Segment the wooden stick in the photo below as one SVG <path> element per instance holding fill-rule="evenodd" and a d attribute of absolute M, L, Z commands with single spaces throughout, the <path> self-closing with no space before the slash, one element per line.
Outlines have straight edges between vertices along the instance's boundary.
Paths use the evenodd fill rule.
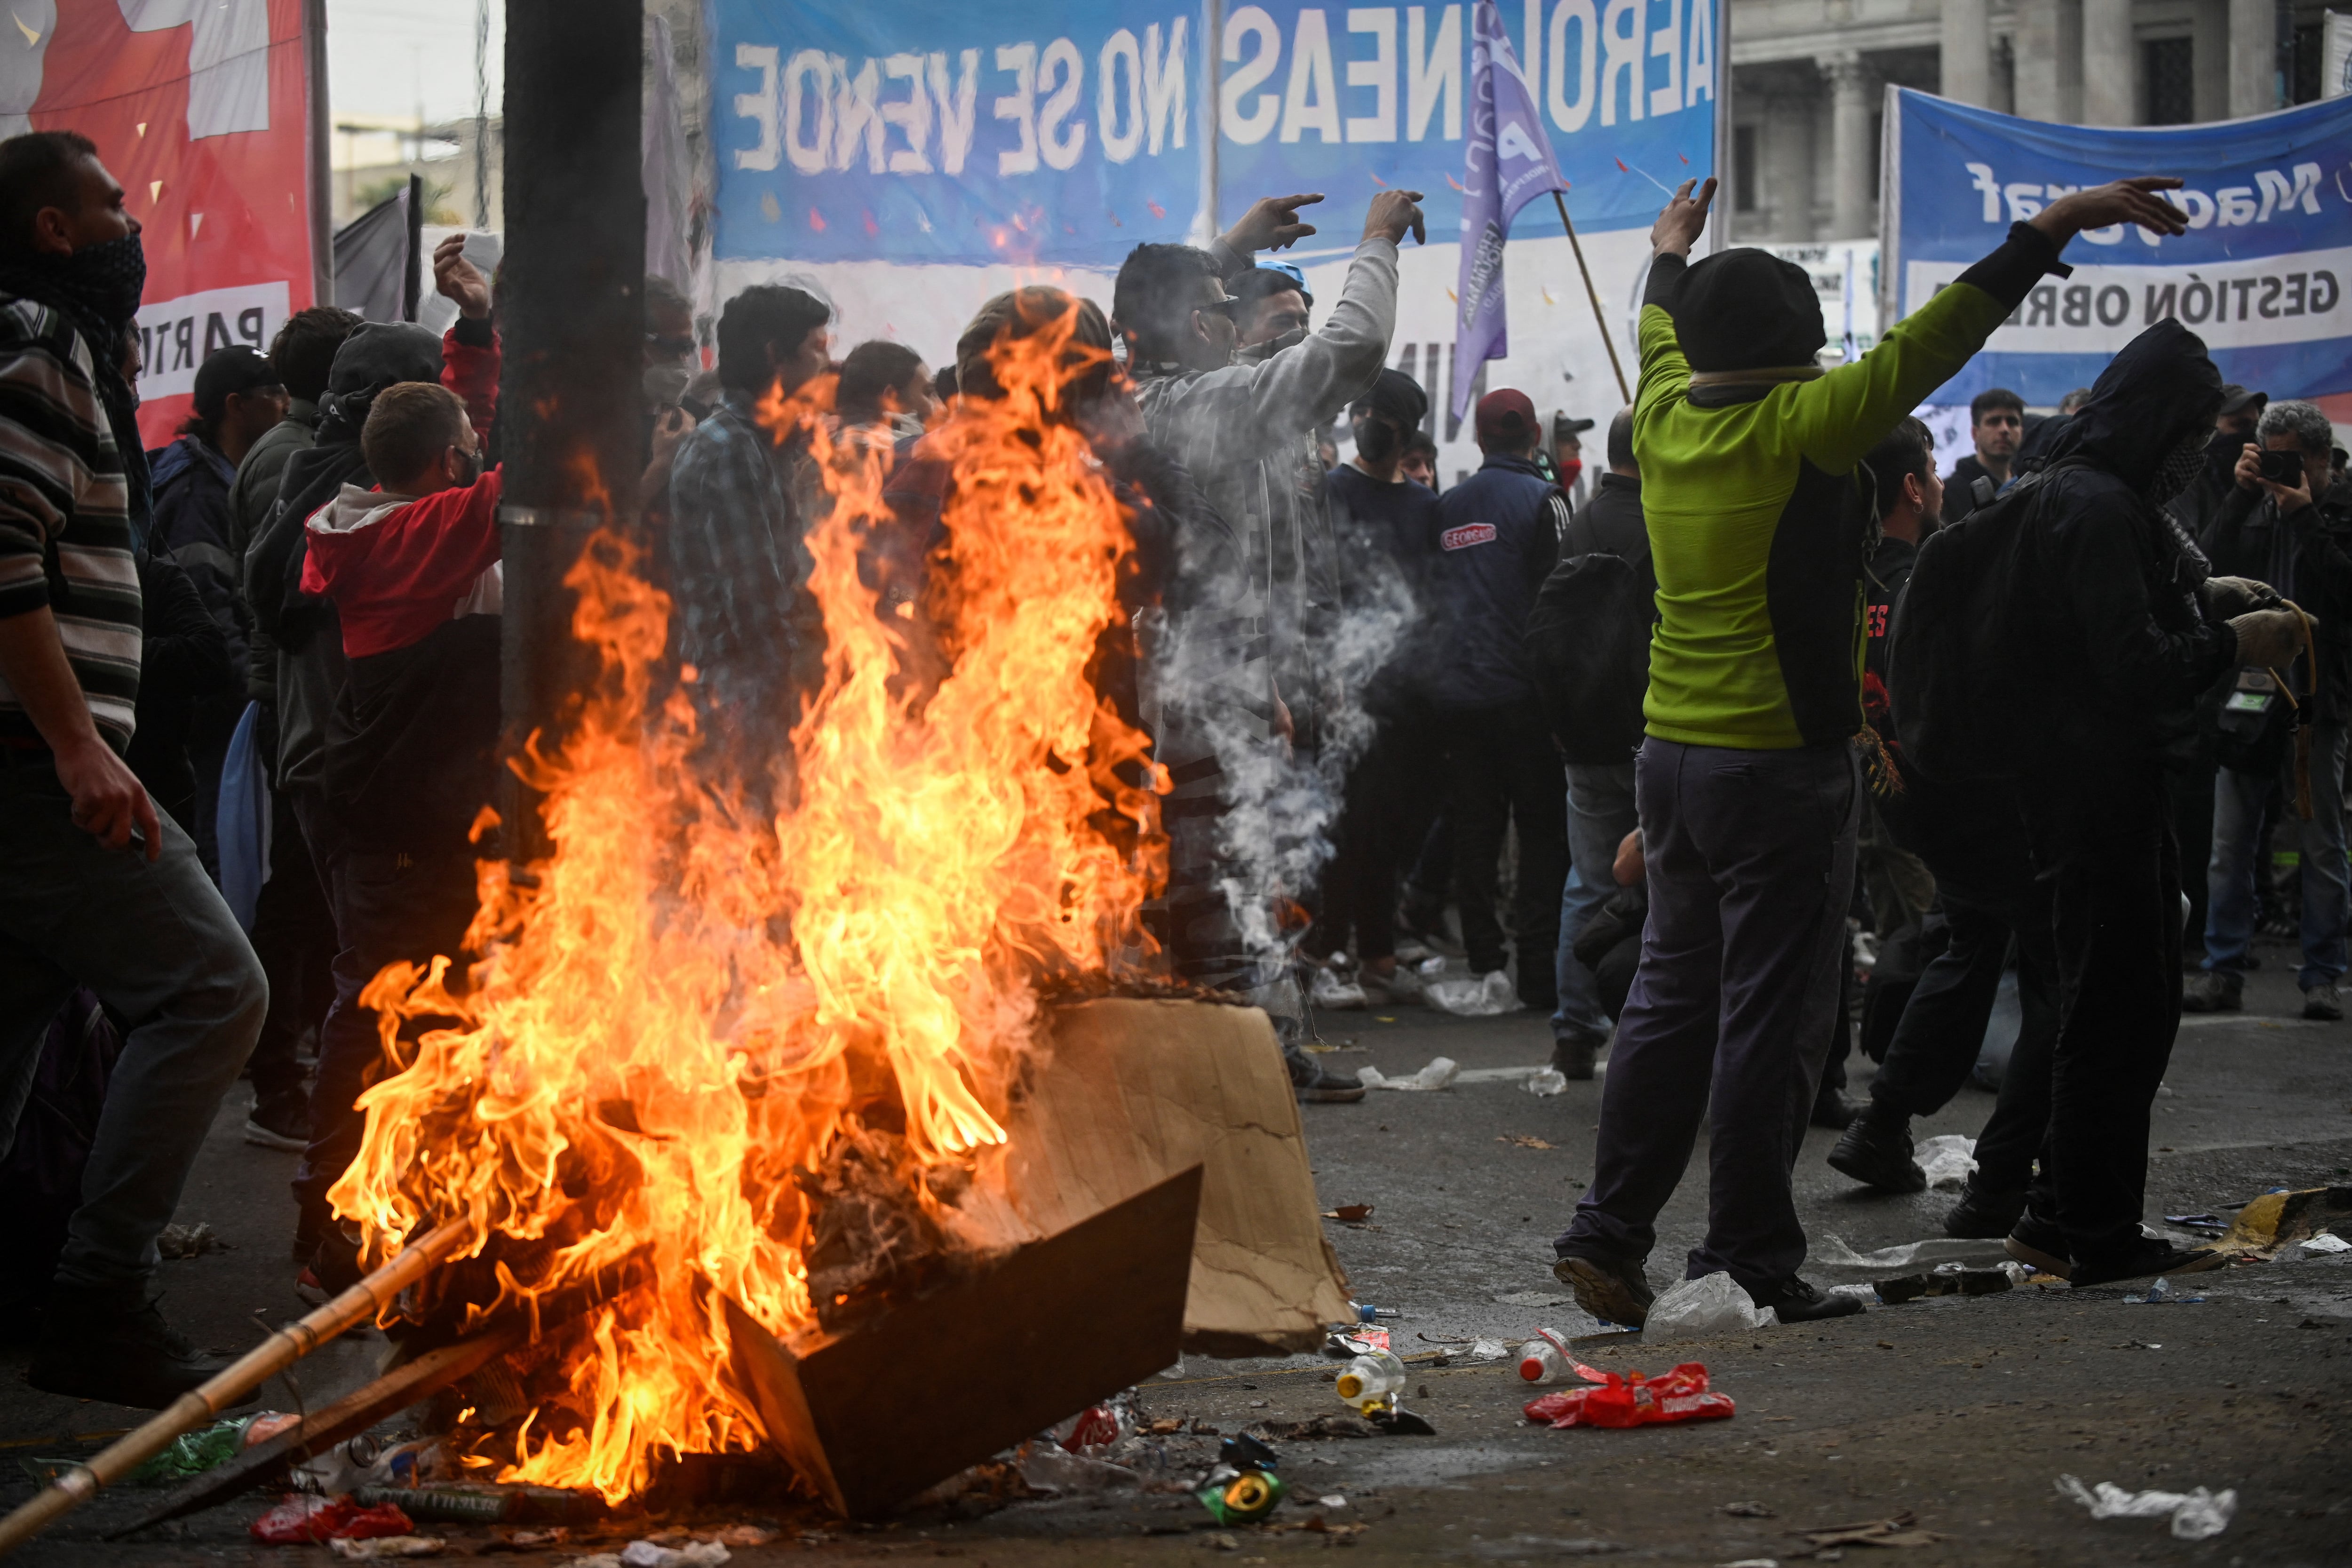
<path fill-rule="evenodd" d="M 210 1421 L 274 1375 L 355 1325 L 381 1313 L 402 1291 L 472 1243 L 473 1231 L 459 1226 L 444 1226 L 413 1241 L 402 1254 L 323 1306 L 278 1331 L 205 1384 L 186 1394 L 87 1462 L 75 1467 L 0 1521 L 0 1555 L 5 1555 L 167 1447 L 173 1439 Z"/>
<path fill-rule="evenodd" d="M 529 1342 L 527 1329 L 520 1325 L 440 1347 L 375 1379 L 291 1427 L 244 1450 L 226 1463 L 190 1479 L 133 1521 L 108 1533 L 110 1540 L 228 1500 L 459 1381 Z"/>
<path fill-rule="evenodd" d="M 1553 193 L 1556 205 L 1583 280 L 1623 402 L 1630 405 L 1633 398 L 1606 322 L 1605 315 L 1560 193 L 1555 189 Z"/>

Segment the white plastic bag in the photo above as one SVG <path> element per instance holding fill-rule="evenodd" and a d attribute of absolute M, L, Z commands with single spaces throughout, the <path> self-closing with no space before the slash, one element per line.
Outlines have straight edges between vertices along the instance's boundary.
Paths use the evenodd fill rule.
<path fill-rule="evenodd" d="M 1566 1092 L 1568 1081 L 1564 1074 L 1553 1068 L 1546 1067 L 1536 1070 L 1522 1082 L 1524 1091 L 1541 1097 L 1556 1096 Z"/>
<path fill-rule="evenodd" d="M 1376 1068 L 1368 1065 L 1358 1068 L 1358 1078 L 1367 1088 L 1412 1091 L 1433 1091 L 1444 1089 L 1451 1084 L 1460 1070 L 1458 1064 L 1451 1058 L 1440 1056 L 1413 1074 L 1397 1078 L 1386 1077 Z"/>
<path fill-rule="evenodd" d="M 1974 1140 L 1962 1135 L 1946 1134 L 1928 1138 L 1918 1143 L 1915 1151 L 1915 1160 L 1924 1172 L 1930 1188 L 1939 1190 L 1958 1190 L 1963 1187 L 1967 1177 L 1978 1168 L 1973 1154 Z"/>
<path fill-rule="evenodd" d="M 2130 1493 L 2111 1482 L 2101 1482 L 2093 1489 L 2070 1474 L 2062 1474 L 2055 1484 L 2061 1495 L 2089 1509 L 2093 1519 L 2170 1517 L 2172 1535 L 2185 1541 L 2205 1540 L 2222 1532 L 2233 1515 L 2237 1500 L 2233 1488 L 2215 1494 L 2201 1486 L 2186 1494 L 2151 1490 Z"/>
<path fill-rule="evenodd" d="M 1445 1012 L 1462 1016 L 1494 1016 L 1517 1010 L 1520 1005 L 1515 987 L 1506 971 L 1497 970 L 1478 977 L 1466 976 L 1431 980 L 1424 988 L 1426 1004 Z"/>
<path fill-rule="evenodd" d="M 1658 1296 L 1651 1307 L 1643 1329 L 1645 1343 L 1747 1331 L 1777 1324 L 1777 1313 L 1771 1309 L 1759 1309 L 1746 1290 L 1735 1283 L 1727 1273 L 1719 1271 L 1702 1278 L 1680 1281 Z"/>

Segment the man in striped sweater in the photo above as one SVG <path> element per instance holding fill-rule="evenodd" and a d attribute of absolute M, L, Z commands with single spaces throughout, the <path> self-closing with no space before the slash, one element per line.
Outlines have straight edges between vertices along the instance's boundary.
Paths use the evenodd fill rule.
<path fill-rule="evenodd" d="M 121 758 L 134 728 L 142 616 L 131 541 L 146 487 L 119 362 L 143 279 L 139 225 L 88 140 L 51 131 L 0 142 L 0 1151 L 11 1141 L 48 1024 L 77 984 L 91 987 L 127 1026 L 53 1284 L 29 1381 L 53 1393 L 158 1408 L 222 1369 L 167 1325 L 153 1302 L 157 1244 L 222 1099 L 252 1048 L 267 1005 L 262 970 L 184 832 L 160 814 Z"/>

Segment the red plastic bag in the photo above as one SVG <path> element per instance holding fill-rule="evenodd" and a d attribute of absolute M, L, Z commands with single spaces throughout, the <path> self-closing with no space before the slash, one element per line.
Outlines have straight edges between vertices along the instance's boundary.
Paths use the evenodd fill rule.
<path fill-rule="evenodd" d="M 412 1534 L 415 1527 L 408 1516 L 396 1505 L 386 1504 L 362 1508 L 347 1496 L 330 1499 L 299 1494 L 292 1495 L 251 1524 L 249 1532 L 257 1542 L 270 1544 L 298 1544 L 321 1542 L 332 1539 L 362 1539 Z"/>
<path fill-rule="evenodd" d="M 1645 1425 L 1727 1418 L 1735 1414 L 1736 1405 L 1728 1395 L 1708 1392 L 1708 1373 L 1702 1363 L 1684 1363 L 1654 1380 L 1636 1371 L 1625 1375 L 1601 1372 L 1579 1363 L 1573 1368 L 1578 1375 L 1599 1386 L 1568 1389 L 1541 1395 L 1524 1406 L 1528 1419 L 1559 1428 L 1577 1426 L 1624 1428 Z"/>

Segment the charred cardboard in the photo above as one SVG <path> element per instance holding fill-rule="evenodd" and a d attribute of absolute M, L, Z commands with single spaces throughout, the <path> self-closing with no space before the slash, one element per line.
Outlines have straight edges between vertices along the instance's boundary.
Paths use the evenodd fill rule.
<path fill-rule="evenodd" d="M 837 1511 L 856 1519 L 877 1519 L 910 1496 L 1160 1370 L 1177 1357 L 1202 1173 L 1197 1163 L 1053 1233 L 1010 1249 L 924 1293 L 903 1298 L 847 1332 L 814 1334 L 784 1345 L 726 1296 L 732 1385 L 766 1438 Z"/>
<path fill-rule="evenodd" d="M 1111 1205 L 1198 1162 L 1205 1167 L 1184 1321 L 1184 1349 L 1213 1356 L 1251 1356 L 1317 1350 L 1328 1325 L 1351 1318 L 1345 1278 L 1323 1232 L 1297 1106 L 1272 1023 L 1259 1009 L 1185 1001 L 1104 998 L 1064 1005 L 1051 1010 L 1051 1047 L 1009 1121 L 1008 1185 L 1029 1219 L 1049 1235 Z"/>

